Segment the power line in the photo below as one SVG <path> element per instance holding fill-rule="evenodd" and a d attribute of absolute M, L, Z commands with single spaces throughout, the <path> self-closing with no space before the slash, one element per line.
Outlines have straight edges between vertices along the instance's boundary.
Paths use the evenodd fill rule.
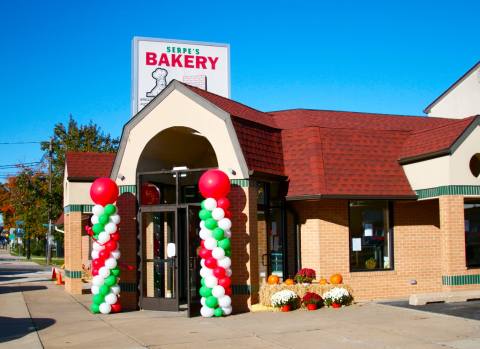
<path fill-rule="evenodd" d="M 21 166 L 31 166 L 42 163 L 39 161 L 35 161 L 37 162 L 28 162 L 12 164 L 0 165 L 0 169 L 6 169 L 17 168 Z"/>
<path fill-rule="evenodd" d="M 40 141 L 20 141 L 16 142 L 0 142 L 0 145 L 12 145 L 29 144 L 38 144 L 43 143 Z"/>

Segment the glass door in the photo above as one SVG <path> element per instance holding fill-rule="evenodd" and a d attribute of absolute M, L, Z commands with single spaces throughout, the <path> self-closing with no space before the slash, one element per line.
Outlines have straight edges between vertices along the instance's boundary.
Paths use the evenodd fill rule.
<path fill-rule="evenodd" d="M 200 259 L 197 252 L 200 245 L 199 231 L 200 229 L 199 225 L 200 221 L 198 214 L 200 210 L 200 206 L 194 205 L 187 205 L 187 229 L 186 233 L 187 237 L 187 250 L 188 270 L 188 274 L 187 278 L 188 282 L 188 316 L 191 317 L 200 315 L 200 311 L 201 305 L 200 300 L 199 289 L 201 286 L 199 273 L 201 268 Z"/>
<path fill-rule="evenodd" d="M 178 235 L 177 230 L 177 209 L 171 208 L 153 210 L 153 207 L 144 209 L 141 215 L 142 235 L 142 262 L 140 307 L 144 309 L 177 311 L 179 307 L 178 282 L 178 271 L 177 248 Z"/>

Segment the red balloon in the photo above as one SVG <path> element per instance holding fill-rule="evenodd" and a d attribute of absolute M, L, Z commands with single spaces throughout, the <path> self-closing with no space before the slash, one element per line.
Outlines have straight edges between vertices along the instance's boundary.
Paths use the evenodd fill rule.
<path fill-rule="evenodd" d="M 112 234 L 110 234 L 110 236 L 111 240 L 109 240 L 110 241 L 112 240 L 115 241 L 119 241 L 120 237 L 119 233 L 117 232 L 119 231 L 116 232 Z"/>
<path fill-rule="evenodd" d="M 227 218 L 231 219 L 232 217 L 232 215 L 230 211 L 229 210 L 225 210 L 227 211 L 224 211 L 224 215 L 226 219 Z"/>
<path fill-rule="evenodd" d="M 115 241 L 111 239 L 103 245 L 105 246 L 105 249 L 112 251 L 113 251 L 117 249 L 117 245 L 116 241 Z"/>
<path fill-rule="evenodd" d="M 100 258 L 102 265 L 104 262 L 104 260 L 108 258 L 110 254 L 110 251 L 108 251 L 105 249 L 100 251 L 99 252 L 99 260 Z"/>
<path fill-rule="evenodd" d="M 108 178 L 98 178 L 92 183 L 90 190 L 90 194 L 91 198 L 95 203 L 103 206 L 114 203 L 117 199 L 119 194 L 118 187 L 112 179 Z"/>
<path fill-rule="evenodd" d="M 230 181 L 227 175 L 223 172 L 219 170 L 209 170 L 204 173 L 201 177 L 199 181 L 199 188 L 201 193 L 203 197 L 208 198 L 213 197 L 211 198 L 219 199 L 225 197 L 229 193 L 230 189 Z"/>
<path fill-rule="evenodd" d="M 200 243 L 201 247 L 204 247 L 204 240 L 201 240 Z"/>
<path fill-rule="evenodd" d="M 116 303 L 111 305 L 111 310 L 113 313 L 117 313 L 121 311 L 121 304 L 117 301 Z"/>
<path fill-rule="evenodd" d="M 103 266 L 103 262 L 99 259 L 96 259 L 92 260 L 92 267 L 95 268 L 99 268 Z"/>
<path fill-rule="evenodd" d="M 213 275 L 219 279 L 221 279 L 225 277 L 225 269 L 217 266 L 213 271 Z"/>
<path fill-rule="evenodd" d="M 92 269 L 92 276 L 94 276 L 98 275 L 99 269 L 94 267 Z"/>
<path fill-rule="evenodd" d="M 231 283 L 231 279 L 229 277 L 225 277 L 223 278 L 222 278 L 218 280 L 218 284 L 226 289 L 230 287 Z"/>
<path fill-rule="evenodd" d="M 217 200 L 217 207 L 219 207 L 223 209 L 225 212 L 230 206 L 230 202 L 226 197 L 222 197 Z"/>
<path fill-rule="evenodd" d="M 210 257 L 206 259 L 205 260 L 205 265 L 207 268 L 214 269 L 216 266 L 217 268 L 217 262 L 215 258 L 211 257 Z"/>
<path fill-rule="evenodd" d="M 225 289 L 225 294 L 231 296 L 232 296 L 232 291 L 231 287 Z"/>
<path fill-rule="evenodd" d="M 212 251 L 202 247 L 199 252 L 199 256 L 203 259 L 205 259 L 205 260 L 212 257 Z"/>

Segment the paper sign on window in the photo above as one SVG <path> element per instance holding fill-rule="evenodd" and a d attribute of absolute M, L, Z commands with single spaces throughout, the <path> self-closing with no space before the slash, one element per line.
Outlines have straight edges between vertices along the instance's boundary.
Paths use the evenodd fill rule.
<path fill-rule="evenodd" d="M 371 224 L 365 224 L 364 227 L 364 235 L 365 237 L 369 237 L 373 236 L 373 225 Z"/>
<path fill-rule="evenodd" d="M 360 251 L 362 250 L 361 245 L 361 238 L 352 238 L 352 251 Z"/>

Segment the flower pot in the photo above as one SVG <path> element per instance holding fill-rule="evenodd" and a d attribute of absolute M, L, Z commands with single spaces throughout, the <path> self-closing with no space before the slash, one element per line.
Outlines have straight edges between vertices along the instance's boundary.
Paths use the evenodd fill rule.
<path fill-rule="evenodd" d="M 282 312 L 289 312 L 291 310 L 291 306 L 292 305 L 289 304 L 281 306 L 281 308 L 280 308 Z"/>
<path fill-rule="evenodd" d="M 337 303 L 332 303 L 332 307 L 335 308 L 341 308 L 341 304 Z"/>
<path fill-rule="evenodd" d="M 318 304 L 307 304 L 306 306 L 308 310 L 313 311 L 311 310 L 316 310 L 318 308 L 317 305 Z"/>

